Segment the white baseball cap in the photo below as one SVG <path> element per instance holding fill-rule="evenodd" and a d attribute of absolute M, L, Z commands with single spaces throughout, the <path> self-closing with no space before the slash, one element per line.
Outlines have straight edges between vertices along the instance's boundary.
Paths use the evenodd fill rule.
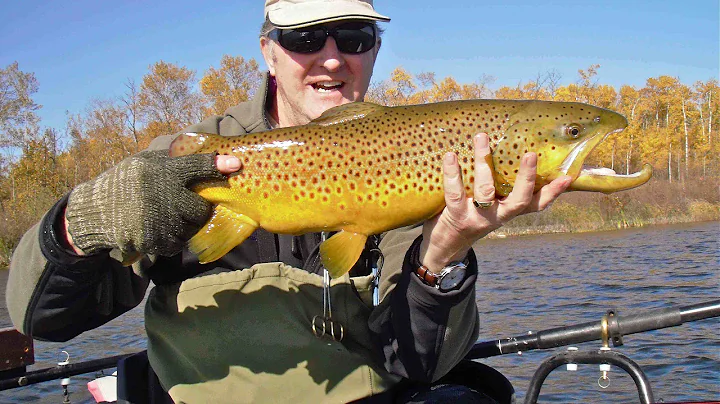
<path fill-rule="evenodd" d="M 348 19 L 359 20 L 368 20 L 388 22 L 390 18 L 377 13 L 373 6 L 373 0 L 265 0 L 264 16 L 276 27 L 282 29 L 297 28 Z"/>

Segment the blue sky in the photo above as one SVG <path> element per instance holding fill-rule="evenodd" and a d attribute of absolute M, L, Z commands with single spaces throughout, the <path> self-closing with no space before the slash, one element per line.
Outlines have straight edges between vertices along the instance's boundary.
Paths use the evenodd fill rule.
<path fill-rule="evenodd" d="M 374 80 L 386 79 L 394 68 L 401 65 L 414 74 L 432 70 L 439 78 L 451 75 L 462 82 L 477 81 L 483 74 L 495 77 L 492 88 L 524 82 L 552 69 L 562 74 L 562 85 L 577 81 L 577 70 L 600 63 L 598 82 L 619 87 L 622 83 L 642 87 L 647 78 L 663 75 L 677 76 L 686 85 L 719 76 L 720 8 L 717 0 L 653 1 L 484 1 L 374 0 L 377 10 L 391 17 L 393 21 L 386 25 L 383 47 L 376 66 Z M 39 112 L 43 125 L 64 129 L 67 111 L 73 114 L 83 112 L 92 98 L 109 98 L 123 95 L 128 78 L 139 82 L 151 64 L 160 60 L 179 64 L 196 70 L 198 79 L 209 66 L 217 66 L 223 54 L 237 55 L 261 61 L 257 37 L 262 20 L 263 1 L 127 1 L 117 2 L 80 0 L 69 2 L 27 0 L 0 0 L 4 23 L 0 25 L 0 67 L 18 61 L 22 71 L 36 73 L 40 88 L 34 99 L 43 106 Z"/>

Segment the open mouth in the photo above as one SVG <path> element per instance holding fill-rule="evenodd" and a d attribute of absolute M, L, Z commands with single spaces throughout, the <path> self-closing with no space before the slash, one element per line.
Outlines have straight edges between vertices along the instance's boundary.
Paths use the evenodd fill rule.
<path fill-rule="evenodd" d="M 626 175 L 617 174 L 613 169 L 602 167 L 592 167 L 584 166 L 583 163 L 587 157 L 595 147 L 612 134 L 620 132 L 624 129 L 618 129 L 608 133 L 603 136 L 597 136 L 586 140 L 577 145 L 564 161 L 561 168 L 566 174 L 575 177 L 569 188 L 570 190 L 587 191 L 593 191 L 607 193 L 630 189 L 641 185 L 647 182 L 652 176 L 652 167 L 648 164 L 644 164 L 641 171 Z"/>
<path fill-rule="evenodd" d="M 340 90 L 344 85 L 344 83 L 340 81 L 320 81 L 322 82 L 312 83 L 312 87 L 319 92 L 331 92 L 336 90 Z"/>

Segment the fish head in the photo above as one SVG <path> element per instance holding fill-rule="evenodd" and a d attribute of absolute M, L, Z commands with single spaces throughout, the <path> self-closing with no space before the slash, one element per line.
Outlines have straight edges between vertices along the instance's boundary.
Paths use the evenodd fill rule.
<path fill-rule="evenodd" d="M 612 134 L 620 132 L 628 126 L 626 118 L 620 114 L 609 110 L 581 103 L 553 102 L 538 102 L 529 103 L 507 119 L 511 123 L 506 129 L 493 152 L 493 160 L 496 177 L 496 187 L 500 195 L 507 195 L 511 189 L 518 172 L 522 156 L 528 152 L 534 152 L 538 155 L 536 191 L 560 176 L 567 175 L 574 179 L 569 189 L 606 192 L 612 192 L 640 185 L 649 179 L 649 175 L 619 176 L 609 169 L 584 169 L 583 163 L 595 147 Z M 594 180 L 588 181 L 592 176 Z"/>

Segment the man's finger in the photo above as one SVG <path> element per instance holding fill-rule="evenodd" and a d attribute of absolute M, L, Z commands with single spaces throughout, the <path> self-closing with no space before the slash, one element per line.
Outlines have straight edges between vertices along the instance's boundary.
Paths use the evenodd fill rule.
<path fill-rule="evenodd" d="M 457 160 L 457 156 L 453 153 L 446 153 L 443 160 L 443 178 L 445 201 L 448 208 L 453 209 L 463 204 L 466 196 L 459 165 Z"/>
<path fill-rule="evenodd" d="M 528 212 L 535 212 L 544 210 L 559 197 L 559 195 L 566 191 L 572 181 L 572 177 L 568 176 L 562 176 L 557 178 L 550 183 L 544 186 L 534 195 L 533 200 L 526 210 Z"/>
<path fill-rule="evenodd" d="M 475 202 L 489 204 L 495 200 L 495 191 L 492 168 L 492 157 L 490 153 L 489 140 L 487 134 L 482 133 L 475 136 L 473 140 L 474 141 L 475 177 L 473 188 L 473 198 Z"/>
<path fill-rule="evenodd" d="M 537 153 L 526 153 L 522 158 L 519 172 L 512 190 L 504 202 L 510 212 L 518 213 L 524 210 L 531 203 L 533 196 L 536 176 L 537 164 Z"/>
<path fill-rule="evenodd" d="M 216 158 L 216 164 L 217 168 L 221 173 L 226 175 L 238 171 L 242 166 L 240 161 L 237 157 L 228 155 L 217 155 Z"/>

